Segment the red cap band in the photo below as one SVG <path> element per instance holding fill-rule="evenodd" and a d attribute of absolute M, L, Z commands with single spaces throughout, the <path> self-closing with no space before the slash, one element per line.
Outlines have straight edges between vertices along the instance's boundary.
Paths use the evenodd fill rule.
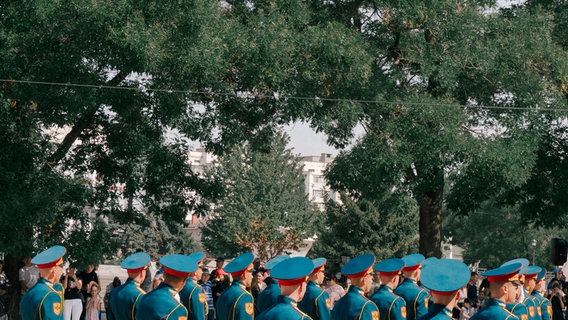
<path fill-rule="evenodd" d="M 458 290 L 446 292 L 442 292 L 431 290 L 430 289 L 430 293 L 433 294 L 444 296 L 448 296 L 457 292 Z"/>
<path fill-rule="evenodd" d="M 489 282 L 504 282 L 519 281 L 519 278 L 518 273 L 514 273 L 512 274 L 508 274 L 496 276 L 488 276 L 487 278 Z"/>
<path fill-rule="evenodd" d="M 164 266 L 164 272 L 171 275 L 179 277 L 186 277 L 190 274 L 187 272 L 182 272 L 174 270 Z"/>
<path fill-rule="evenodd" d="M 53 267 L 57 265 L 59 265 L 63 263 L 63 260 L 61 256 L 58 260 L 45 264 L 38 264 L 36 265 L 38 269 L 45 269 Z"/>
<path fill-rule="evenodd" d="M 372 268 L 369 268 L 359 273 L 355 274 L 348 275 L 346 276 L 350 279 L 356 278 L 360 278 L 365 276 L 370 272 L 368 271 Z"/>
<path fill-rule="evenodd" d="M 400 270 L 396 270 L 398 271 L 386 272 L 380 272 L 379 270 L 379 274 L 382 276 L 391 276 L 398 275 L 400 274 Z"/>
<path fill-rule="evenodd" d="M 323 270 L 324 269 L 324 265 L 323 265 L 319 267 L 314 269 L 311 274 L 315 274 Z"/>
<path fill-rule="evenodd" d="M 140 272 L 146 269 L 148 267 L 146 266 L 143 267 L 135 269 L 128 269 L 126 270 L 128 274 L 132 274 Z"/>
<path fill-rule="evenodd" d="M 409 271 L 413 271 L 419 269 L 421 266 L 421 264 L 418 264 L 418 265 L 406 267 L 402 267 L 404 268 L 402 270 L 407 272 Z"/>
<path fill-rule="evenodd" d="M 306 281 L 306 277 L 301 277 L 303 278 L 296 279 L 284 280 L 278 279 L 278 281 L 279 285 L 284 286 L 291 286 L 299 284 Z"/>

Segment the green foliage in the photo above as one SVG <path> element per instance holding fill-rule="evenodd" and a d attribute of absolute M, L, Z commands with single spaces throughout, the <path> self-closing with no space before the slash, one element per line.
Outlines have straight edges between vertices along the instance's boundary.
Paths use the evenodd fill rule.
<path fill-rule="evenodd" d="M 326 207 L 327 220 L 324 228 L 309 255 L 324 256 L 331 259 L 338 259 L 342 256 L 353 257 L 365 253 L 371 252 L 380 260 L 395 257 L 401 257 L 416 250 L 418 240 L 417 235 L 417 218 L 415 204 L 399 194 L 394 194 L 389 199 L 382 202 L 373 202 L 366 200 L 356 201 L 342 193 L 341 199 L 342 205 L 329 200 Z"/>
<path fill-rule="evenodd" d="M 286 149 L 287 137 L 281 133 L 266 152 L 252 150 L 249 145 L 237 148 L 220 159 L 218 165 L 212 168 L 209 174 L 210 178 L 223 181 L 224 191 L 214 206 L 214 210 L 206 226 L 202 228 L 202 242 L 207 251 L 215 256 L 233 257 L 242 252 L 251 251 L 264 261 L 282 253 L 297 250 L 304 245 L 303 241 L 315 234 L 314 223 L 321 217 L 310 204 L 304 189 L 304 177 L 296 159 L 290 150 Z"/>
<path fill-rule="evenodd" d="M 550 270 L 556 267 L 551 264 L 549 256 L 551 248 L 551 238 L 559 236 L 564 238 L 568 230 L 564 227 L 554 227 L 550 226 L 546 228 L 538 227 L 533 223 L 528 223 L 523 220 L 517 209 L 496 207 L 490 200 L 482 204 L 480 209 L 467 216 L 449 213 L 443 227 L 446 237 L 452 237 L 452 244 L 460 246 L 464 249 L 463 258 L 467 264 L 474 264 L 479 261 L 481 267 L 490 268 L 496 267 L 509 260 L 521 257 L 527 258 L 536 265 L 544 267 Z M 536 246 L 532 245 L 533 240 L 536 240 Z"/>

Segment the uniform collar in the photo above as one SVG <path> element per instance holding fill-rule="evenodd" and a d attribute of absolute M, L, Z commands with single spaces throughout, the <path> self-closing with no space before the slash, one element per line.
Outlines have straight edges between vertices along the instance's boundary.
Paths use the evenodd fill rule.
<path fill-rule="evenodd" d="M 131 278 L 128 278 L 125 283 L 125 284 L 129 284 L 132 283 L 137 286 L 140 286 L 140 283 L 137 281 Z"/>
<path fill-rule="evenodd" d="M 278 299 L 279 301 L 280 302 L 288 304 L 295 306 L 297 305 L 297 301 L 287 296 L 280 295 Z"/>
<path fill-rule="evenodd" d="M 352 285 L 353 286 L 350 286 L 348 291 L 351 292 L 358 293 L 356 294 L 364 295 L 364 292 L 362 288 Z"/>
<path fill-rule="evenodd" d="M 246 290 L 246 286 L 245 285 L 242 281 L 238 280 L 234 280 L 233 283 L 233 285 L 241 287 L 242 289 Z"/>
<path fill-rule="evenodd" d="M 502 301 L 498 299 L 492 298 L 488 300 L 488 305 L 497 305 L 505 309 L 506 305 L 503 301 Z"/>
<path fill-rule="evenodd" d="M 314 281 L 308 281 L 308 286 L 314 286 L 319 288 L 320 286 Z"/>
<path fill-rule="evenodd" d="M 393 293 L 393 289 L 390 287 L 386 285 L 381 285 L 379 288 L 379 290 L 385 290 L 391 293 Z"/>

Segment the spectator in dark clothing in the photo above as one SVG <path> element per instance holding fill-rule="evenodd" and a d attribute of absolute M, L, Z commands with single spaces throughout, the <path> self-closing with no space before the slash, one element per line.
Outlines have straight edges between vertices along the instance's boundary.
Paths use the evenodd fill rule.
<path fill-rule="evenodd" d="M 211 287 L 213 298 L 214 304 L 218 303 L 217 302 L 218 297 L 220 296 L 224 289 L 224 284 L 226 276 L 227 278 L 227 273 L 222 270 L 224 269 L 216 269 L 211 272 L 211 278 L 214 278 L 211 282 Z"/>
<path fill-rule="evenodd" d="M 475 306 L 478 299 L 478 291 L 477 284 L 479 277 L 477 273 L 478 272 L 471 272 L 470 279 L 467 285 L 467 298 L 470 302 L 472 306 Z"/>
<path fill-rule="evenodd" d="M 95 269 L 95 265 L 88 265 L 86 269 L 78 273 L 78 277 L 82 282 L 81 292 L 83 296 L 83 300 L 86 301 L 91 297 L 91 288 L 94 283 L 100 288 L 100 284 L 98 276 Z M 85 303 L 83 306 L 83 311 L 81 315 L 81 320 L 85 320 Z"/>
<path fill-rule="evenodd" d="M 552 285 L 551 290 L 552 290 L 550 299 L 552 308 L 552 320 L 564 320 L 564 304 L 563 300 L 564 300 L 562 289 L 560 283 L 555 280 Z"/>

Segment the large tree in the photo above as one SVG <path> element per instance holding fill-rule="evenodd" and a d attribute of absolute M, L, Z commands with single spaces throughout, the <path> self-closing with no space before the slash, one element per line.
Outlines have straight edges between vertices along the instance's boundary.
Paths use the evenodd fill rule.
<path fill-rule="evenodd" d="M 308 199 L 301 167 L 292 152 L 286 147 L 288 138 L 283 135 L 277 137 L 267 150 L 254 150 L 250 146 L 238 147 L 220 159 L 218 164 L 210 170 L 210 178 L 222 182 L 224 190 L 218 201 L 214 203 L 214 209 L 206 225 L 202 229 L 202 242 L 207 251 L 216 256 L 233 257 L 242 252 L 251 251 L 264 261 L 280 254 L 300 249 L 306 245 L 304 241 L 314 236 L 316 220 L 323 218 L 323 214 L 317 211 Z"/>
<path fill-rule="evenodd" d="M 324 105 L 334 105 L 340 110 L 332 121 L 315 122 L 317 127 L 337 138 L 346 137 L 355 124 L 360 124 L 364 130 L 363 136 L 351 149 L 341 152 L 327 176 L 332 186 L 362 199 L 382 199 L 395 191 L 404 192 L 417 203 L 419 214 L 420 252 L 428 256 L 440 256 L 442 210 L 445 200 L 452 209 L 466 213 L 474 211 L 491 196 L 522 185 L 529 176 L 535 163 L 543 134 L 562 117 L 557 111 L 567 109 L 566 91 L 568 68 L 565 51 L 551 39 L 555 25 L 551 15 L 537 8 L 530 10 L 522 6 L 504 10 L 495 8 L 495 1 L 446 1 L 424 2 L 376 1 L 318 2 L 321 14 L 342 22 L 361 33 L 374 56 L 371 80 L 359 97 L 370 101 L 323 101 Z M 344 93 L 337 87 L 336 98 L 342 98 Z"/>

